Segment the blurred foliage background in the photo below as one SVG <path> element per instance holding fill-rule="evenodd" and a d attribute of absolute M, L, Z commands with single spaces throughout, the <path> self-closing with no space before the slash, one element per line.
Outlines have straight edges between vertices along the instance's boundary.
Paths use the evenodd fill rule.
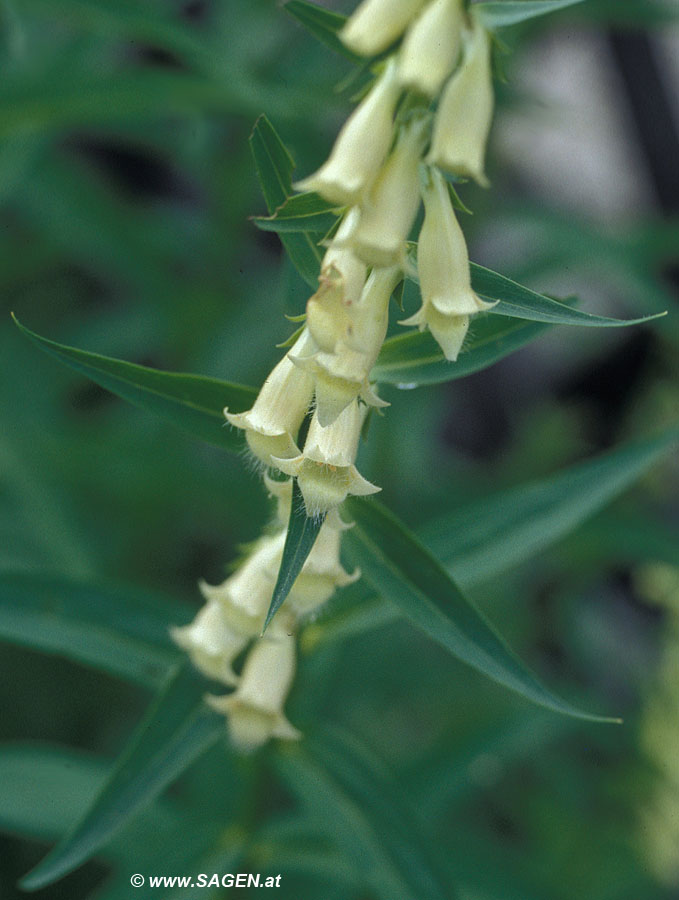
<path fill-rule="evenodd" d="M 308 291 L 283 258 L 277 237 L 256 230 L 247 217 L 264 211 L 246 141 L 258 114 L 267 112 L 305 173 L 321 162 L 347 110 L 352 89 L 336 90 L 350 68 L 311 38 L 271 0 L 2 0 L 0 104 L 0 369 L 0 565 L 4 571 L 44 571 L 91 582 L 129 584 L 198 609 L 197 578 L 218 582 L 241 544 L 256 537 L 269 512 L 264 492 L 242 461 L 193 440 L 54 363 L 20 336 L 9 311 L 37 332 L 71 345 L 163 369 L 197 372 L 257 386 L 277 359 L 290 327 L 281 314 L 302 312 Z M 523 657 L 556 688 L 579 693 L 593 709 L 625 716 L 623 728 L 587 726 L 531 708 L 458 664 L 407 625 L 397 623 L 307 652 L 301 663 L 289 717 L 307 732 L 316 721 L 344 726 L 386 762 L 405 801 L 412 800 L 462 898 L 669 900 L 679 889 L 679 720 L 676 466 L 671 460 L 553 549 L 470 592 Z M 372 424 L 361 471 L 383 486 L 383 499 L 413 527 L 448 509 L 545 474 L 677 420 L 679 189 L 679 26 L 676 4 L 636 0 L 587 0 L 580 7 L 506 31 L 505 82 L 499 85 L 488 193 L 466 184 L 459 191 L 476 214 L 463 220 L 473 259 L 546 293 L 578 297 L 588 311 L 631 317 L 668 308 L 670 315 L 639 329 L 561 329 L 492 368 L 449 385 L 386 394 L 393 406 Z M 5 782 L 0 789 L 0 895 L 10 900 L 20 895 L 14 884 L 86 805 L 107 763 L 117 755 L 148 702 L 150 693 L 66 660 L 5 643 L 0 663 L 0 733 Z M 287 788 L 257 759 L 236 759 L 220 744 L 188 772 L 166 799 L 130 826 L 114 853 L 36 894 L 46 898 L 120 897 L 106 888 L 107 860 L 118 860 L 127 879 L 155 851 L 156 873 L 179 874 L 211 846 L 218 871 L 283 871 L 281 898 L 374 898 L 373 889 L 352 881 L 338 848 L 308 836 L 297 856 L 270 849 L 284 842 L 295 803 Z M 24 788 L 12 794 L 12 765 L 21 757 Z M 32 753 L 43 761 L 31 782 Z"/>

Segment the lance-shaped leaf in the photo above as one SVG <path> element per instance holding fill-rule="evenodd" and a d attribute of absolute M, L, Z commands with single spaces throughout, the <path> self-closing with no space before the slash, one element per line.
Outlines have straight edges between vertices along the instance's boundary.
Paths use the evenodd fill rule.
<path fill-rule="evenodd" d="M 356 874 L 370 891 L 383 900 L 452 900 L 456 895 L 443 880 L 431 856 L 427 842 L 412 814 L 400 801 L 396 782 L 383 766 L 352 738 L 335 728 L 322 734 L 308 736 L 303 746 L 291 748 L 279 757 L 276 764 L 284 779 L 301 802 L 317 830 L 324 832 L 351 862 Z"/>
<path fill-rule="evenodd" d="M 269 608 L 264 625 L 265 631 L 274 616 L 287 597 L 303 567 L 312 549 L 326 516 L 307 516 L 303 498 L 296 479 L 293 479 L 293 485 L 290 516 L 281 563 Z"/>
<path fill-rule="evenodd" d="M 173 599 L 126 586 L 91 584 L 62 577 L 30 572 L 1 572 L 0 577 L 0 639 L 63 657 L 144 686 L 157 687 L 180 655 L 168 637 L 170 624 L 185 624 L 191 617 L 191 610 Z"/>
<path fill-rule="evenodd" d="M 679 442 L 679 432 L 675 429 L 650 440 L 638 441 L 569 468 L 552 476 L 489 495 L 436 519 L 419 530 L 418 535 L 465 589 L 471 588 L 542 552 L 566 536 L 622 493 L 664 456 Z M 348 637 L 391 623 L 401 615 L 398 608 L 377 597 L 363 580 L 341 590 L 342 604 L 319 625 L 312 625 L 318 639 L 331 641 Z M 674 558 L 665 542 L 652 541 L 646 546 L 647 558 Z M 630 554 L 626 542 L 630 537 L 608 529 L 607 540 L 618 541 L 623 553 Z"/>
<path fill-rule="evenodd" d="M 365 577 L 381 595 L 395 604 L 408 619 L 461 660 L 497 682 L 542 706 L 564 714 L 592 721 L 613 722 L 618 720 L 587 713 L 566 702 L 543 686 L 510 649 L 483 615 L 462 593 L 443 566 L 391 512 L 377 502 L 350 498 L 347 502 L 349 515 L 355 520 L 355 527 L 348 531 L 344 539 L 354 563 L 360 567 Z"/>
<path fill-rule="evenodd" d="M 74 828 L 40 863 L 21 880 L 21 887 L 26 890 L 36 890 L 56 881 L 92 857 L 139 811 L 157 796 L 219 738 L 223 731 L 223 720 L 203 704 L 206 682 L 187 665 L 173 672 L 166 685 L 120 758 L 111 775 L 85 815 Z"/>
<path fill-rule="evenodd" d="M 673 429 L 653 439 L 635 442 L 580 464 L 546 479 L 502 491 L 435 519 L 421 530 L 422 538 L 432 552 L 450 566 L 464 585 L 474 584 L 493 577 L 524 560 L 536 555 L 581 524 L 622 492 L 679 443 L 679 429 Z"/>
<path fill-rule="evenodd" d="M 340 209 L 313 192 L 291 195 L 271 217 L 254 217 L 253 221 L 262 230 L 282 233 L 311 232 L 317 234 L 326 234 L 337 221 Z"/>
<path fill-rule="evenodd" d="M 530 343 L 542 335 L 548 327 L 544 324 L 520 321 L 506 317 L 479 316 L 473 323 L 471 334 L 466 341 L 456 362 L 452 363 L 445 358 L 439 346 L 428 332 L 411 332 L 390 338 L 384 343 L 377 362 L 371 373 L 371 379 L 378 382 L 393 384 L 402 388 L 412 388 L 422 385 L 440 383 L 463 377 L 486 368 Z"/>
<path fill-rule="evenodd" d="M 284 6 L 285 10 L 304 26 L 307 30 L 329 49 L 354 61 L 362 59 L 346 47 L 338 37 L 338 33 L 346 22 L 346 17 L 305 0 L 290 0 Z"/>
<path fill-rule="evenodd" d="M 619 319 L 591 314 L 565 304 L 526 288 L 510 279 L 477 264 L 471 263 L 472 285 L 475 292 L 484 299 L 491 302 L 501 301 L 488 312 L 494 314 L 553 324 L 576 325 L 595 327 L 620 327 L 643 323 L 664 316 L 665 312 L 634 319 Z"/>
<path fill-rule="evenodd" d="M 496 28 L 515 24 L 569 7 L 584 1 L 582 0 L 490 0 L 474 5 L 474 11 L 486 27 L 492 30 Z"/>
<path fill-rule="evenodd" d="M 250 137 L 250 145 L 256 168 L 257 174 L 269 213 L 273 215 L 279 207 L 283 206 L 292 194 L 292 174 L 295 164 L 287 149 L 266 116 L 262 115 L 257 121 Z M 306 233 L 281 235 L 281 241 L 292 262 L 302 277 L 312 288 L 316 289 L 322 254 L 317 242 L 322 239 L 324 232 L 316 234 Z"/>
<path fill-rule="evenodd" d="M 38 335 L 24 326 L 15 318 L 15 322 L 23 334 L 43 350 L 71 368 L 85 375 L 106 389 L 139 407 L 152 412 L 195 437 L 233 452 L 240 452 L 242 444 L 239 434 L 226 426 L 223 411 L 225 406 L 237 413 L 251 407 L 257 395 L 254 388 L 197 375 L 162 371 L 66 346 Z"/>

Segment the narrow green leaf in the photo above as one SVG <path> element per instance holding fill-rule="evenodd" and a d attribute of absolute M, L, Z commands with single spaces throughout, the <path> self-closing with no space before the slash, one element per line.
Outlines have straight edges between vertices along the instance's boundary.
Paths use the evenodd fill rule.
<path fill-rule="evenodd" d="M 18 742 L 0 746 L 0 830 L 24 837 L 52 841 L 58 838 L 84 814 L 92 796 L 99 790 L 106 776 L 107 762 L 64 748 Z"/>
<path fill-rule="evenodd" d="M 375 590 L 398 606 L 402 613 L 432 638 L 461 660 L 497 682 L 540 705 L 560 713 L 592 721 L 613 722 L 618 720 L 590 714 L 580 710 L 555 695 L 542 685 L 514 654 L 485 618 L 464 596 L 441 564 L 394 515 L 378 503 L 351 498 L 347 503 L 349 514 L 357 523 L 345 536 L 346 545 L 353 559 Z"/>
<path fill-rule="evenodd" d="M 515 24 L 569 7 L 584 1 L 582 0 L 490 0 L 475 5 L 474 10 L 485 26 L 491 30 L 497 28 Z"/>
<path fill-rule="evenodd" d="M 186 665 L 175 671 L 123 753 L 106 783 L 88 811 L 75 827 L 37 866 L 20 880 L 23 890 L 36 890 L 56 881 L 92 857 L 140 810 L 144 808 L 218 739 L 223 730 L 223 720 L 203 704 L 206 682 Z"/>
<path fill-rule="evenodd" d="M 394 384 L 404 389 L 454 380 L 484 369 L 535 340 L 545 332 L 547 326 L 540 323 L 529 323 L 505 317 L 480 316 L 472 325 L 471 332 L 457 361 L 453 363 L 446 360 L 438 345 L 428 332 L 411 332 L 390 338 L 384 343 L 377 362 L 370 377 L 377 382 Z"/>
<path fill-rule="evenodd" d="M 317 194 L 312 192 L 291 195 L 276 211 L 274 215 L 267 217 L 254 217 L 253 221 L 262 230 L 282 233 L 311 232 L 315 234 L 326 234 L 336 223 L 339 211 L 337 207 L 326 201 Z"/>
<path fill-rule="evenodd" d="M 464 589 L 472 588 L 545 550 L 566 536 L 622 493 L 664 456 L 679 442 L 679 432 L 672 430 L 654 439 L 636 442 L 572 467 L 551 477 L 493 494 L 436 519 L 419 530 L 418 535 L 451 573 Z M 391 623 L 399 617 L 398 608 L 375 596 L 363 580 L 342 590 L 343 604 L 322 622 L 310 626 L 310 642 L 340 640 Z M 670 548 L 655 546 L 649 553 L 650 558 L 662 557 Z M 630 553 L 622 534 L 619 539 L 624 552 Z"/>
<path fill-rule="evenodd" d="M 327 47 L 337 53 L 353 61 L 362 60 L 344 45 L 337 35 L 346 21 L 346 17 L 304 0 L 289 0 L 284 6 L 285 10 L 304 26 L 308 31 Z"/>
<path fill-rule="evenodd" d="M 306 512 L 302 495 L 296 479 L 293 482 L 291 510 L 281 563 L 271 602 L 264 625 L 265 630 L 288 595 L 292 587 L 312 549 L 323 523 L 325 516 L 309 517 Z"/>
<path fill-rule="evenodd" d="M 633 443 L 573 467 L 550 478 L 497 493 L 436 519 L 421 530 L 422 538 L 432 552 L 450 566 L 459 580 L 466 586 L 486 580 L 539 553 L 570 532 L 620 494 L 679 443 L 679 429 L 673 429 L 656 438 Z"/>
<path fill-rule="evenodd" d="M 223 412 L 224 406 L 237 413 L 251 406 L 257 394 L 256 389 L 209 377 L 161 371 L 67 346 L 37 335 L 24 326 L 14 316 L 14 320 L 22 333 L 50 355 L 91 379 L 103 387 L 135 405 L 152 412 L 195 437 L 233 452 L 239 452 L 243 446 L 239 434 L 226 427 Z"/>
<path fill-rule="evenodd" d="M 129 587 L 95 584 L 30 571 L 26 572 L 0 572 L 0 639 L 63 657 L 145 686 L 157 687 L 180 656 L 169 638 L 168 629 L 171 624 L 185 624 L 191 617 L 191 610 L 170 598 Z"/>
<path fill-rule="evenodd" d="M 625 320 L 594 315 L 569 306 L 524 287 L 508 278 L 472 262 L 471 267 L 473 289 L 483 298 L 491 302 L 500 301 L 490 312 L 494 314 L 553 324 L 580 325 L 595 327 L 619 327 L 643 323 L 664 316 L 666 312 L 634 319 Z"/>
<path fill-rule="evenodd" d="M 370 891 L 383 900 L 440 900 L 456 896 L 445 889 L 429 858 L 426 844 L 413 817 L 399 804 L 397 786 L 380 765 L 376 765 L 339 732 L 334 729 L 329 735 L 307 737 L 303 746 L 289 749 L 279 755 L 275 765 L 312 820 L 316 829 L 325 834 L 346 858 L 350 859 L 358 877 Z"/>
<path fill-rule="evenodd" d="M 262 115 L 258 118 L 250 138 L 250 145 L 256 168 L 257 174 L 269 213 L 273 216 L 278 208 L 284 205 L 293 192 L 292 185 L 293 160 L 280 138 L 266 116 Z M 322 255 L 317 242 L 322 239 L 323 234 L 295 233 L 281 235 L 281 241 L 292 262 L 302 277 L 311 287 L 316 288 Z"/>

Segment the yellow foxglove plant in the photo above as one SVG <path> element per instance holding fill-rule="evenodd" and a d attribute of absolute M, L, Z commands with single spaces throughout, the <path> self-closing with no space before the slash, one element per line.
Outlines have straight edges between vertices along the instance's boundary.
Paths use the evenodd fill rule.
<path fill-rule="evenodd" d="M 376 494 L 381 488 L 360 475 L 356 461 L 367 410 L 388 406 L 376 393 L 371 375 L 389 329 L 389 301 L 403 277 L 418 279 L 422 306 L 399 324 L 428 330 L 451 365 L 458 359 L 473 317 L 493 307 L 473 289 L 466 240 L 456 217 L 447 176 L 472 179 L 486 187 L 485 156 L 493 109 L 490 35 L 478 15 L 459 0 L 364 0 L 340 31 L 340 39 L 358 56 L 387 55 L 374 66 L 375 81 L 340 131 L 326 163 L 294 187 L 319 195 L 337 212 L 338 220 L 325 241 L 316 291 L 307 300 L 305 322 L 297 339 L 265 381 L 252 408 L 244 412 L 224 411 L 229 424 L 245 431 L 246 443 L 279 507 L 273 531 L 255 543 L 237 571 L 218 587 L 201 586 L 207 605 L 192 624 L 173 632 L 199 669 L 236 690 L 210 703 L 227 716 L 234 743 L 250 750 L 272 738 L 298 738 L 282 710 L 294 673 L 294 637 L 299 621 L 314 617 L 336 590 L 361 576 L 347 571 L 341 563 L 342 537 L 348 526 L 339 512 L 347 497 Z M 317 529 L 305 557 L 278 591 L 294 522 L 300 517 Z M 424 212 L 415 254 L 407 251 L 423 200 Z M 302 511 L 292 507 L 297 495 Z M 241 675 L 236 663 L 244 655 Z"/>
<path fill-rule="evenodd" d="M 425 213 L 420 235 L 417 267 L 422 297 L 422 309 L 401 323 L 429 329 L 449 361 L 457 358 L 472 316 L 490 307 L 472 291 L 466 245 L 440 167 L 485 183 L 483 161 L 492 105 L 488 36 L 480 24 L 465 13 L 460 0 L 365 0 L 343 27 L 340 38 L 357 55 L 375 56 L 403 36 L 402 46 L 386 58 L 372 87 L 341 129 L 326 163 L 295 186 L 300 191 L 311 191 L 344 209 L 321 262 L 317 290 L 307 299 L 305 324 L 297 340 L 269 374 L 252 408 L 242 413 L 224 409 L 228 424 L 244 431 L 247 445 L 279 507 L 274 532 L 257 540 L 235 573 L 218 586 L 199 585 L 207 603 L 191 625 L 173 631 L 176 642 L 188 652 L 198 669 L 236 690 L 210 703 L 227 716 L 234 743 L 249 750 L 273 737 L 298 738 L 282 709 L 294 675 L 294 634 L 299 620 L 315 615 L 337 589 L 360 577 L 343 569 L 340 559 L 344 523 L 338 512 L 347 496 L 366 496 L 381 490 L 358 473 L 356 458 L 367 409 L 386 406 L 371 384 L 371 373 L 388 331 L 390 296 L 411 267 L 405 251 L 423 198 Z M 297 482 L 307 516 L 322 523 L 314 545 L 278 612 L 276 630 L 261 638 L 285 549 L 293 479 Z M 423 104 L 423 98 L 439 102 L 435 116 Z M 234 664 L 245 653 L 242 675 L 235 674 Z M 306 418 L 309 426 L 302 447 L 299 436 Z M 270 478 L 269 471 L 291 478 L 285 482 Z"/>

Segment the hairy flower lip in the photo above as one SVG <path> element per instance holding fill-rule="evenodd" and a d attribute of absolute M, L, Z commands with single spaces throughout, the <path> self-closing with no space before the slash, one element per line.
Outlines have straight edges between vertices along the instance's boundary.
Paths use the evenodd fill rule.
<path fill-rule="evenodd" d="M 265 465 L 272 465 L 272 456 L 293 456 L 300 452 L 296 442 L 297 434 L 313 396 L 313 379 L 292 362 L 289 354 L 295 352 L 305 354 L 315 347 L 306 327 L 289 353 L 278 362 L 265 381 L 251 409 L 240 413 L 230 413 L 227 406 L 224 411 L 227 421 L 233 426 L 245 431 L 247 443 L 255 457 Z"/>

